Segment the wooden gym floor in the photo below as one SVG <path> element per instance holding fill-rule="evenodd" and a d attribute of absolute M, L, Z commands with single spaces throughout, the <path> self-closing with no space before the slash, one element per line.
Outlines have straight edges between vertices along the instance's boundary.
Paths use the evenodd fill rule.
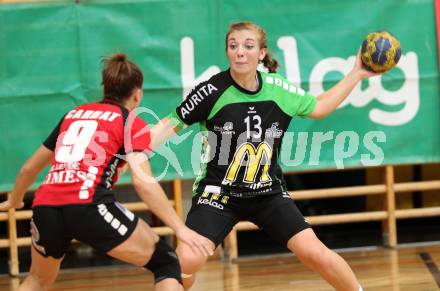
<path fill-rule="evenodd" d="M 440 289 L 440 244 L 420 246 L 402 246 L 395 250 L 378 248 L 372 249 L 340 252 L 354 270 L 362 284 L 365 291 L 371 290 L 414 291 L 432 291 Z M 271 290 L 282 291 L 286 290 L 316 291 L 333 290 L 319 276 L 305 268 L 295 257 L 283 255 L 277 257 L 272 256 L 245 258 L 240 259 L 235 263 L 227 263 L 216 261 L 210 261 L 198 275 L 198 280 L 191 290 L 196 291 L 267 291 Z M 102 291 L 121 290 L 128 291 L 153 290 L 152 283 L 152 276 L 145 270 L 128 266 L 88 268 L 61 271 L 57 281 L 50 290 L 91 290 Z M 18 282 L 24 277 L 12 278 L 5 276 L 0 276 L 0 290 L 17 290 Z"/>

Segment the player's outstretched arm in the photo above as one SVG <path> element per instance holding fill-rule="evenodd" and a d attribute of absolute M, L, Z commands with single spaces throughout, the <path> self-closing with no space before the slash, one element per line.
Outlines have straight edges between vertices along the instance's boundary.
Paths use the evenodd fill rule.
<path fill-rule="evenodd" d="M 345 100 L 356 85 L 363 79 L 379 75 L 379 74 L 371 72 L 365 69 L 362 63 L 361 58 L 361 53 L 360 49 L 359 49 L 353 69 L 340 81 L 334 86 L 328 90 L 324 92 L 317 97 L 317 103 L 314 109 L 308 116 L 308 117 L 316 119 L 320 119 L 325 117 L 331 113 Z"/>
<path fill-rule="evenodd" d="M 179 124 L 180 124 L 178 120 L 172 119 L 168 118 L 170 117 L 165 117 L 156 124 L 151 130 L 150 136 L 151 136 L 150 148 L 153 150 L 157 147 L 159 146 L 176 133 L 183 127 L 179 126 Z"/>
<path fill-rule="evenodd" d="M 153 213 L 159 217 L 163 222 L 175 231 L 176 235 L 182 242 L 187 244 L 196 252 L 206 256 L 212 255 L 214 248 L 213 242 L 193 231 L 186 226 L 170 204 L 166 195 L 159 183 L 151 175 L 151 170 L 149 162 L 145 154 L 143 153 L 129 153 L 127 156 L 127 160 L 132 174 L 133 184 L 140 198 L 149 206 Z"/>
<path fill-rule="evenodd" d="M 53 158 L 54 152 L 48 149 L 42 144 L 37 150 L 25 163 L 20 170 L 16 178 L 15 184 L 13 189 L 10 193 L 8 200 L 0 203 L 0 211 L 6 211 L 12 208 L 19 208 L 23 207 L 23 199 L 24 195 L 28 189 L 36 179 L 38 175 L 44 168 L 50 164 Z"/>

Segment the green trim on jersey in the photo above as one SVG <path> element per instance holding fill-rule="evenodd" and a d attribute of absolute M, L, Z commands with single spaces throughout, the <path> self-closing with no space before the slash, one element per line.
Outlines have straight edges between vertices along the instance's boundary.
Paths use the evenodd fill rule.
<path fill-rule="evenodd" d="M 180 130 L 186 127 L 187 126 L 180 118 L 175 111 L 172 111 L 167 117 L 172 125 Z"/>
<path fill-rule="evenodd" d="M 202 132 L 202 139 L 207 139 L 201 141 L 202 143 L 201 157 L 200 168 L 199 172 L 194 182 L 192 192 L 193 190 L 192 196 L 195 196 L 197 193 L 197 191 L 200 181 L 204 179 L 206 175 L 208 162 L 207 163 L 204 159 L 205 156 L 210 154 L 210 147 L 208 141 L 208 130 L 206 126 L 206 122 L 204 122 L 206 121 L 200 122 L 200 132 Z"/>
<path fill-rule="evenodd" d="M 208 120 L 215 116 L 223 107 L 229 104 L 265 101 L 272 101 L 276 103 L 284 113 L 292 117 L 297 116 L 306 116 L 312 112 L 316 105 L 317 101 L 315 97 L 307 93 L 303 90 L 294 86 L 282 76 L 272 73 L 271 74 L 260 72 L 261 74 L 263 85 L 259 92 L 253 95 L 245 94 L 233 86 L 230 86 L 222 95 L 214 105 L 208 117 Z"/>

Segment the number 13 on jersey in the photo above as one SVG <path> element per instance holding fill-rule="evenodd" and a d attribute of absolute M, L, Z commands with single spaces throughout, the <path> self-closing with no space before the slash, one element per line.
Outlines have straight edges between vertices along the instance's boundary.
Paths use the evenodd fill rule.
<path fill-rule="evenodd" d="M 244 121 L 246 125 L 247 139 L 250 139 L 251 135 L 252 137 L 253 138 L 261 138 L 262 134 L 261 121 L 262 121 L 260 116 L 258 115 L 253 115 L 251 120 L 251 116 L 247 116 L 244 120 Z"/>

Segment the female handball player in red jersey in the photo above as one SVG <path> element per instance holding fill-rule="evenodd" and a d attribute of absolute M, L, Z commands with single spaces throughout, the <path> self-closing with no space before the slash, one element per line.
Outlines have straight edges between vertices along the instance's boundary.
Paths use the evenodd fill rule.
<path fill-rule="evenodd" d="M 207 256 L 211 253 L 209 240 L 186 227 L 170 205 L 163 190 L 156 180 L 152 178 L 148 157 L 150 145 L 150 134 L 146 123 L 130 112 L 140 105 L 143 95 L 142 89 L 143 75 L 139 67 L 127 59 L 124 54 L 116 54 L 104 59 L 104 67 L 102 71 L 102 82 L 104 99 L 100 102 L 81 105 L 65 114 L 50 135 L 22 167 L 7 201 L 0 204 L 0 211 L 23 207 L 23 197 L 26 191 L 45 167 L 52 165 L 43 183 L 36 192 L 33 204 L 33 217 L 31 221 L 32 247 L 32 261 L 29 274 L 20 286 L 20 290 L 45 290 L 55 281 L 63 258 L 71 240 L 76 239 L 91 246 L 100 252 L 129 263 L 146 268 L 155 274 L 155 290 L 182 290 L 180 265 L 173 249 L 157 236 L 143 220 L 139 219 L 115 200 L 113 187 L 123 166 L 127 163 L 131 172 L 133 184 L 139 196 L 162 221 L 174 230 L 178 238 L 200 256 Z"/>

